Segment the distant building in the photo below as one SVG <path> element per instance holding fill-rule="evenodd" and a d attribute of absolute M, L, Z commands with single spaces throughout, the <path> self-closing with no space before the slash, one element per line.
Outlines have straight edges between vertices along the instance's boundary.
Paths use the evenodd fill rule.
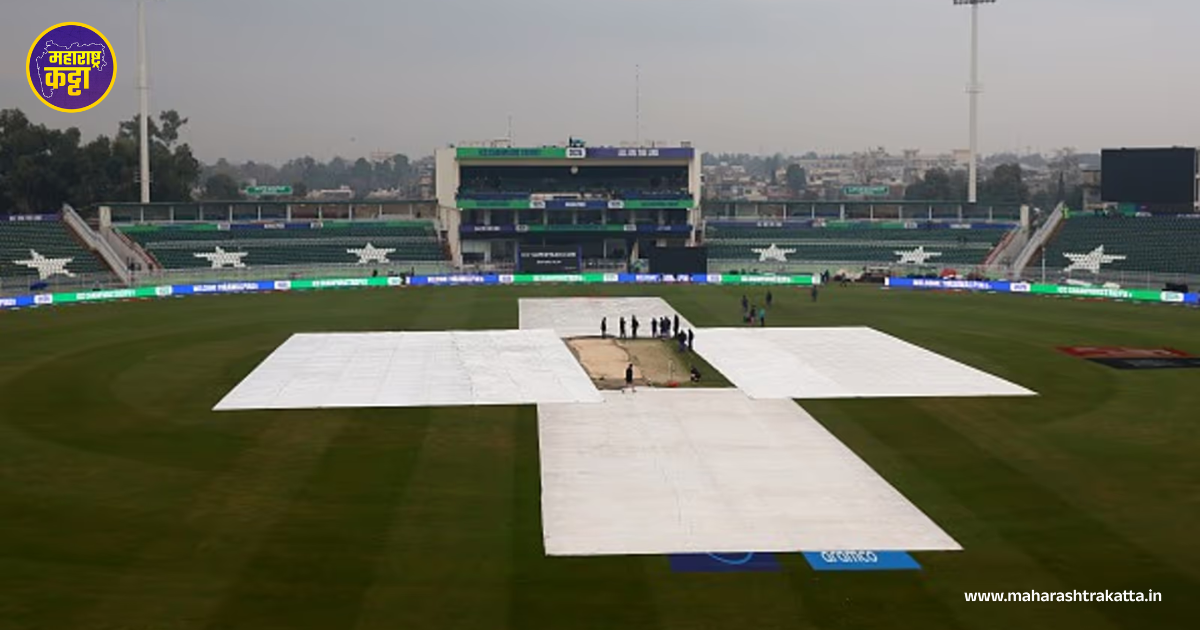
<path fill-rule="evenodd" d="M 356 197 L 354 191 L 348 186 L 343 185 L 337 189 L 321 189 L 310 191 L 307 196 L 307 199 L 321 201 L 341 201 L 352 200 Z"/>

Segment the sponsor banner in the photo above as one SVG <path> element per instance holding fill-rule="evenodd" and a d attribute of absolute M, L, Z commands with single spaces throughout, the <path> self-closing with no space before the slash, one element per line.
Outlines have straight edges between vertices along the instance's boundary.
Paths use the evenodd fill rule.
<path fill-rule="evenodd" d="M 999 281 L 984 281 L 908 278 L 886 278 L 885 285 L 892 288 L 959 290 L 1022 293 L 1041 295 L 1155 302 L 1160 303 L 1200 303 L 1200 295 L 1194 293 L 1182 294 L 1153 290 L 1125 289 L 1098 287 L 1067 286 Z"/>
<path fill-rule="evenodd" d="M 800 220 L 765 221 L 754 222 L 710 220 L 707 225 L 718 230 L 736 231 L 740 229 L 757 229 L 761 228 L 788 229 L 848 229 L 871 230 L 947 230 L 952 229 L 961 230 L 965 229 L 976 230 L 986 229 L 995 230 L 1011 230 L 1017 223 L 1009 221 L 982 223 L 954 223 L 921 221 L 885 222 L 872 222 L 852 220 L 845 221 L 826 219 L 806 219 Z"/>
<path fill-rule="evenodd" d="M 776 572 L 781 570 L 780 564 L 772 554 L 766 553 L 710 553 L 706 554 L 673 554 L 668 557 L 672 571 L 683 573 L 721 573 L 744 572 Z"/>
<path fill-rule="evenodd" d="M 63 299 L 60 297 L 55 301 L 64 302 L 73 302 L 100 301 L 122 299 L 129 299 L 138 297 L 138 291 L 134 289 L 122 289 L 120 290 L 106 290 L 87 292 L 80 292 L 73 294 L 73 298 Z M 151 296 L 155 295 L 152 288 L 150 288 Z"/>
<path fill-rule="evenodd" d="M 559 274 L 537 275 L 526 274 L 514 276 L 514 284 L 542 283 L 583 283 L 588 281 L 584 275 L 576 274 Z M 601 276 L 601 283 L 603 274 L 593 274 Z"/>
<path fill-rule="evenodd" d="M 658 283 L 662 281 L 661 275 L 656 274 L 618 274 L 618 282 L 625 283 Z"/>
<path fill-rule="evenodd" d="M 370 278 L 288 280 L 275 280 L 147 287 L 104 291 L 28 295 L 0 298 L 0 309 L 11 309 L 45 305 L 175 296 L 297 290 L 314 290 L 338 288 L 401 286 L 396 283 L 397 278 L 374 277 Z M 510 275 L 458 274 L 431 276 L 414 276 L 407 283 L 414 286 L 445 285 L 479 285 L 557 283 L 646 283 L 739 284 L 811 286 L 817 282 L 814 276 L 759 275 L 681 274 L 668 277 L 660 274 L 535 274 Z M 1062 295 L 1077 295 L 1088 288 L 1017 283 L 943 280 L 921 280 L 919 285 L 915 279 L 889 278 L 887 284 L 894 288 L 927 289 L 938 288 Z M 1162 303 L 1163 296 L 1161 291 L 1130 291 L 1094 289 L 1102 294 L 1089 293 L 1089 297 L 1131 296 L 1123 299 L 1146 300 Z M 1200 295 L 1189 293 L 1184 296 L 1184 303 L 1198 304 Z M 1143 357 L 1149 360 L 1161 357 Z M 1058 289 L 1070 290 L 1059 293 Z"/>
<path fill-rule="evenodd" d="M 173 293 L 179 295 L 219 294 L 264 291 L 275 290 L 275 281 L 262 281 L 260 282 L 232 282 L 184 285 L 174 285 L 172 289 Z"/>
<path fill-rule="evenodd" d="M 803 555 L 812 568 L 817 571 L 863 571 L 920 570 L 920 565 L 908 553 L 901 551 L 838 551 L 804 552 Z"/>
<path fill-rule="evenodd" d="M 767 275 L 722 275 L 719 283 L 726 284 L 764 284 L 797 285 L 810 286 L 814 284 L 814 277 L 809 275 L 801 276 Z"/>
<path fill-rule="evenodd" d="M 526 199 L 457 199 L 457 207 L 461 209 L 515 209 L 581 210 L 628 209 L 690 209 L 695 206 L 694 199 L 676 199 L 608 200 L 601 199 L 583 200 L 561 199 L 534 200 Z M 620 203 L 619 209 L 609 205 L 615 202 Z"/>
<path fill-rule="evenodd" d="M 60 215 L 56 214 L 20 214 L 16 215 L 6 215 L 0 218 L 7 222 L 52 222 L 60 220 Z"/>
<path fill-rule="evenodd" d="M 986 281 L 959 280 L 919 278 L 885 278 L 885 286 L 899 288 L 908 288 L 954 290 L 987 291 L 1007 291 L 1009 283 Z"/>
<path fill-rule="evenodd" d="M 605 147 L 588 148 L 588 159 L 616 159 L 643 158 L 666 159 L 690 159 L 694 157 L 694 149 L 687 147 L 650 147 L 628 148 Z"/>
<path fill-rule="evenodd" d="M 409 284 L 414 286 L 439 285 L 469 285 L 496 284 L 500 283 L 500 277 L 495 275 L 469 274 L 452 274 L 454 275 L 430 276 L 415 276 L 409 279 Z"/>
<path fill-rule="evenodd" d="M 518 244 L 516 254 L 517 271 L 524 273 L 579 273 L 582 269 L 582 257 L 581 248 L 577 245 L 552 246 L 524 245 Z"/>
<path fill-rule="evenodd" d="M 563 159 L 567 158 L 567 148 L 559 147 L 527 148 L 464 147 L 458 147 L 455 152 L 458 160 L 477 159 Z"/>

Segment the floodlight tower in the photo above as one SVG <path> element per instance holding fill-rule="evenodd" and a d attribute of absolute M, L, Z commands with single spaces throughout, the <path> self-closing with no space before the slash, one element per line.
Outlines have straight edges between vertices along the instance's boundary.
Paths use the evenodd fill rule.
<path fill-rule="evenodd" d="M 967 88 L 970 104 L 970 133 L 968 202 L 972 204 L 977 203 L 978 163 L 978 98 L 983 89 L 978 78 L 978 33 L 979 5 L 993 3 L 997 0 L 953 0 L 954 5 L 971 5 L 971 36 L 970 81 Z"/>
<path fill-rule="evenodd" d="M 147 73 L 145 6 L 144 0 L 138 0 L 138 61 L 139 65 L 138 88 L 140 100 L 139 140 L 140 182 L 140 202 L 146 204 L 150 202 L 150 177 L 148 129 L 149 91 Z"/>

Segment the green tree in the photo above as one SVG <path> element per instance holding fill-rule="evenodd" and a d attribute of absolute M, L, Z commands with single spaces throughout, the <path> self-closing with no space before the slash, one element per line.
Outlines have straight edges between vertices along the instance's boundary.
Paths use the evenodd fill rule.
<path fill-rule="evenodd" d="M 992 171 L 992 175 L 981 184 L 979 198 L 982 203 L 997 204 L 1023 204 L 1029 199 L 1029 191 L 1022 178 L 1022 170 L 1019 164 L 1011 163 L 998 166 Z"/>
<path fill-rule="evenodd" d="M 794 194 L 802 194 L 807 188 L 807 176 L 806 169 L 795 163 L 788 165 L 785 176 L 786 184 L 789 190 Z"/>
<path fill-rule="evenodd" d="M 963 185 L 963 193 L 959 193 L 952 173 L 940 168 L 933 168 L 926 172 L 922 179 L 907 187 L 904 199 L 918 201 L 948 201 L 961 200 L 965 195 L 965 181 Z"/>
<path fill-rule="evenodd" d="M 237 181 L 228 174 L 219 173 L 210 176 L 205 180 L 203 198 L 210 200 L 235 200 L 241 198 L 241 192 Z"/>
<path fill-rule="evenodd" d="M 189 120 L 182 117 L 173 109 L 161 113 L 158 121 L 152 118 L 147 120 L 149 143 L 152 199 L 156 201 L 189 201 L 200 176 L 200 163 L 193 155 L 190 146 L 186 143 L 177 144 L 180 137 L 180 130 Z M 116 142 L 138 146 L 140 115 L 136 115 L 131 120 L 120 122 Z"/>

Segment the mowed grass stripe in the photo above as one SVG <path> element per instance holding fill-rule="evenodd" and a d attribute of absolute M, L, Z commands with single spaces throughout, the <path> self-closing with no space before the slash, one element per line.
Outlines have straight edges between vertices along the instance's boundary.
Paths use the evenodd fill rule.
<path fill-rule="evenodd" d="M 803 627 L 810 627 L 812 622 L 799 599 L 791 591 L 787 569 L 776 572 L 718 573 L 677 573 L 672 570 L 667 556 L 659 556 L 644 563 L 649 587 L 652 592 L 660 627 L 666 630 L 706 630 L 745 629 L 766 630 Z"/>
<path fill-rule="evenodd" d="M 1000 562 L 993 563 L 971 554 L 972 547 L 987 544 L 961 536 L 964 560 L 971 562 L 971 573 L 956 576 L 943 568 L 941 555 L 930 562 L 933 579 L 954 579 L 952 590 L 1023 591 L 1034 590 L 1143 591 L 1151 589 L 1166 593 L 1194 593 L 1200 584 L 1153 557 L 1084 508 L 1063 498 L 1039 475 L 1026 474 L 1016 460 L 992 453 L 990 445 L 959 435 L 953 417 L 925 415 L 922 400 L 891 404 L 894 411 L 891 422 L 861 422 L 862 427 L 882 442 L 920 461 L 927 474 L 938 476 L 944 488 L 1007 543 L 1035 560 L 1052 581 L 1041 581 L 1037 575 Z M 1177 596 L 1160 603 L 1143 605 L 1077 604 L 1053 609 L 1066 627 L 1093 627 L 1091 615 L 1099 615 L 1118 628 L 1172 627 L 1186 613 L 1185 600 Z M 824 404 L 872 406 L 874 401 Z M 972 607 L 961 600 L 951 600 L 956 606 Z M 942 522 L 944 526 L 954 532 L 954 522 Z M 947 555 L 944 562 L 951 563 L 955 558 Z M 963 614 L 980 614 L 966 609 Z"/>
<path fill-rule="evenodd" d="M 251 559 L 240 572 L 230 577 L 234 586 L 210 620 L 212 628 L 350 628 L 359 614 L 362 597 L 373 581 L 378 555 L 383 551 L 395 506 L 406 490 L 409 475 L 423 445 L 430 411 L 426 409 L 390 410 L 348 410 L 343 428 L 327 447 L 312 472 L 255 549 Z"/>
<path fill-rule="evenodd" d="M 514 515 L 512 599 L 507 627 L 516 630 L 532 628 L 611 629 L 661 628 L 646 570 L 647 563 L 662 562 L 660 557 L 549 557 L 545 555 L 542 535 L 539 445 L 535 413 L 530 413 L 519 422 L 516 442 Z M 619 512 L 609 516 L 615 521 L 623 517 Z"/>
<path fill-rule="evenodd" d="M 78 628 L 145 627 L 202 628 L 260 542 L 285 511 L 292 496 L 324 453 L 332 437 L 341 431 L 345 418 L 309 413 L 300 417 L 280 418 L 269 423 L 258 439 L 231 467 L 196 494 L 177 531 L 149 543 L 126 568 L 100 604 L 77 621 Z"/>
<path fill-rule="evenodd" d="M 818 408 L 822 424 L 869 463 L 881 475 L 964 546 L 964 552 L 930 552 L 913 554 L 923 568 L 920 574 L 893 573 L 881 578 L 873 575 L 813 573 L 811 579 L 803 583 L 797 578 L 796 589 L 807 599 L 828 597 L 825 607 L 836 616 L 838 596 L 842 598 L 841 606 L 857 607 L 862 591 L 880 597 L 879 606 L 886 602 L 899 613 L 893 617 L 900 628 L 916 614 L 925 619 L 935 613 L 940 619 L 952 614 L 954 620 L 942 619 L 947 626 L 976 630 L 1003 630 L 1020 627 L 1083 627 L 1100 630 L 1116 627 L 1096 612 L 1066 605 L 1040 606 L 998 604 L 980 615 L 979 604 L 964 605 L 963 591 L 1001 591 L 1037 588 L 1048 591 L 1072 590 L 1076 585 L 1064 583 L 1035 557 L 1028 554 L 1022 546 L 1010 540 L 940 483 L 940 475 L 930 475 L 920 453 L 893 447 L 868 430 L 875 423 L 914 423 L 912 412 L 897 409 L 914 402 L 855 401 L 851 402 L 805 401 L 805 408 Z M 891 591 L 895 580 L 902 583 L 906 596 L 898 601 Z M 796 558 L 797 575 L 803 574 L 804 561 Z"/>
<path fill-rule="evenodd" d="M 513 521 L 514 469 L 516 430 L 519 422 L 529 422 L 530 407 L 476 407 L 467 409 L 433 409 L 422 448 L 392 516 L 388 540 L 378 559 L 373 585 L 367 590 L 357 628 L 364 630 L 421 627 L 436 618 L 441 628 L 499 629 L 508 618 L 512 572 L 511 542 Z"/>

